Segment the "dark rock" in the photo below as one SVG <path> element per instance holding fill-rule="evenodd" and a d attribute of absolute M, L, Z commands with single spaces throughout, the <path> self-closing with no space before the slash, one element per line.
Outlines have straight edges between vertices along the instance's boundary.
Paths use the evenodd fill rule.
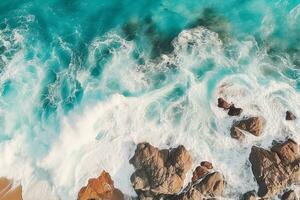
<path fill-rule="evenodd" d="M 300 170 L 299 169 L 299 159 L 292 162 L 286 162 L 286 160 L 283 160 L 279 157 L 285 158 L 285 156 L 280 156 L 276 153 L 272 151 L 269 151 L 259 147 L 253 146 L 250 154 L 249 159 L 252 165 L 252 171 L 259 186 L 258 193 L 258 197 L 271 198 L 278 194 L 285 188 L 289 185 L 298 181 L 299 181 Z M 285 146 L 284 143 L 280 145 Z"/>
<path fill-rule="evenodd" d="M 218 98 L 218 107 L 222 108 L 226 110 L 228 110 L 230 108 L 230 104 L 227 102 L 222 98 Z"/>
<path fill-rule="evenodd" d="M 250 118 L 238 121 L 233 124 L 231 130 L 231 136 L 236 139 L 242 140 L 245 137 L 242 131 L 246 131 L 256 136 L 260 136 L 262 132 L 263 126 L 263 119 L 260 117 L 250 117 Z"/>
<path fill-rule="evenodd" d="M 296 116 L 290 111 L 286 111 L 286 120 L 296 120 Z"/>
<path fill-rule="evenodd" d="M 130 159 L 130 163 L 135 167 L 136 171 L 132 174 L 131 179 L 132 184 L 140 199 L 158 199 L 167 195 L 177 194 L 182 189 L 185 177 L 187 172 L 191 167 L 192 163 L 192 159 L 188 151 L 183 146 L 179 146 L 176 148 L 160 150 L 154 147 L 148 143 L 140 143 L 137 147 L 134 156 Z"/>
<path fill-rule="evenodd" d="M 292 190 L 290 190 L 286 192 L 282 195 L 281 200 L 298 200 L 296 193 Z"/>
<path fill-rule="evenodd" d="M 228 113 L 229 116 L 239 116 L 243 111 L 243 109 L 241 108 L 236 108 L 234 104 L 230 105 Z"/>
<path fill-rule="evenodd" d="M 242 195 L 241 200 L 256 200 L 256 196 L 255 191 L 250 191 Z"/>

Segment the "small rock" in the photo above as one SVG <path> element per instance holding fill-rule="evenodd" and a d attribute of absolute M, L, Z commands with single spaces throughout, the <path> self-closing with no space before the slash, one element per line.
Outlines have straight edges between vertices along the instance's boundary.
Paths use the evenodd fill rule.
<path fill-rule="evenodd" d="M 295 192 L 292 190 L 290 190 L 286 192 L 282 195 L 281 200 L 298 200 L 298 199 Z"/>
<path fill-rule="evenodd" d="M 296 116 L 290 111 L 286 111 L 286 120 L 296 120 Z"/>
<path fill-rule="evenodd" d="M 102 200 L 121 200 L 125 199 L 121 191 L 115 188 L 112 180 L 110 176 L 107 172 L 103 171 L 99 177 L 95 178 L 89 179 L 87 186 L 86 186 L 82 188 L 81 189 L 78 194 L 78 200 L 89 200 L 93 199 Z"/>
<path fill-rule="evenodd" d="M 299 158 L 299 147 L 297 143 L 293 140 L 292 139 L 288 139 L 288 140 L 282 143 L 275 144 L 271 149 L 271 151 L 275 152 L 280 158 L 282 160 L 286 162 L 292 163 L 293 162 L 297 159 Z"/>
<path fill-rule="evenodd" d="M 250 191 L 242 195 L 241 200 L 256 200 L 256 196 L 255 191 Z"/>
<path fill-rule="evenodd" d="M 209 170 L 213 169 L 213 167 L 212 163 L 211 163 L 207 161 L 203 161 L 199 164 L 203 167 L 204 167 Z"/>
<path fill-rule="evenodd" d="M 229 108 L 228 115 L 231 116 L 239 116 L 243 111 L 243 109 L 241 108 L 236 108 L 233 103 Z"/>
<path fill-rule="evenodd" d="M 222 98 L 218 98 L 218 107 L 222 108 L 226 110 L 228 110 L 230 108 L 230 104 L 227 102 Z"/>

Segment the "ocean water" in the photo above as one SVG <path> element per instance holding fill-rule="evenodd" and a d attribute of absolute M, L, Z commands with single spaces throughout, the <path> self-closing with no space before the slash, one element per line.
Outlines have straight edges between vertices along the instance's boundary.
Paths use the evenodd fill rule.
<path fill-rule="evenodd" d="M 282 140 L 290 136 L 300 144 L 299 120 L 288 122 L 284 120 L 286 110 L 290 110 L 300 118 L 300 0 L 228 0 L 224 1 L 212 0 L 142 0 L 136 1 L 122 0 L 91 0 L 87 1 L 69 0 L 0 0 L 0 176 L 11 178 L 23 185 L 23 200 L 65 200 L 76 199 L 79 189 L 86 184 L 88 178 L 97 176 L 103 170 L 107 170 L 112 176 L 116 186 L 129 196 L 135 196 L 129 178 L 134 170 L 128 161 L 133 154 L 137 143 L 145 141 L 162 148 L 167 148 L 182 144 L 192 153 L 195 168 L 202 160 L 210 160 L 216 169 L 224 174 L 227 183 L 224 199 L 237 199 L 240 194 L 257 188 L 248 159 L 252 144 L 268 148 L 274 140 Z M 252 115 L 260 115 L 266 120 L 262 136 L 256 137 L 248 135 L 245 142 L 240 143 L 230 137 L 229 131 L 233 120 Z M 216 99 L 222 96 L 244 109 L 242 117 L 230 117 L 216 105 Z M 290 186 L 299 192 L 299 186 Z"/>

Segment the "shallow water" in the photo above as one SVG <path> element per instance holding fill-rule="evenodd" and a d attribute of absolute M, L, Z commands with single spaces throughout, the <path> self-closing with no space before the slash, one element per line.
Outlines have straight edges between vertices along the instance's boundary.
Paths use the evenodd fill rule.
<path fill-rule="evenodd" d="M 248 156 L 252 145 L 270 146 L 273 139 L 293 138 L 300 144 L 299 121 L 288 122 L 284 120 L 286 110 L 291 110 L 296 116 L 300 116 L 300 48 L 300 2 L 296 0 L 254 0 L 250 1 L 238 0 L 217 1 L 191 0 L 182 1 L 156 0 L 148 1 L 110 0 L 72 1 L 66 0 L 30 1 L 0 0 L 0 175 L 19 181 L 23 187 L 23 196 L 25 200 L 46 199 L 75 199 L 80 187 L 84 185 L 89 177 L 96 176 L 104 169 L 111 174 L 116 184 L 125 194 L 135 196 L 129 178 L 134 169 L 128 162 L 138 142 L 147 141 L 158 147 L 172 147 L 183 143 L 192 153 L 195 167 L 201 160 L 210 160 L 224 175 L 227 181 L 225 199 L 236 199 L 241 193 L 257 188 L 248 161 Z M 237 117 L 231 118 L 216 106 L 216 99 L 221 95 L 244 109 L 244 115 L 261 115 L 266 121 L 263 135 L 258 138 L 248 136 L 245 142 L 241 144 L 231 138 L 229 133 L 230 125 Z"/>

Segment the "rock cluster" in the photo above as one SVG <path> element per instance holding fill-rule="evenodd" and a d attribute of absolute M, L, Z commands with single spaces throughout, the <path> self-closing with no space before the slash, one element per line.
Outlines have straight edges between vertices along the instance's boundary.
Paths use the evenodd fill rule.
<path fill-rule="evenodd" d="M 250 154 L 249 159 L 252 165 L 252 170 L 255 178 L 258 184 L 259 188 L 257 193 L 259 197 L 267 198 L 271 198 L 278 194 L 282 191 L 289 185 L 295 183 L 300 180 L 300 167 L 299 169 L 300 163 L 299 156 L 298 145 L 294 140 L 288 139 L 287 141 L 278 143 L 273 146 L 270 151 L 257 146 L 253 146 Z"/>
<path fill-rule="evenodd" d="M 138 195 L 138 199 L 143 200 L 157 200 L 162 198 L 171 200 L 201 200 L 207 197 L 217 197 L 222 195 L 225 185 L 224 177 L 218 172 L 209 173 L 212 168 L 212 164 L 206 161 L 201 163 L 195 170 L 193 174 L 192 182 L 180 193 L 183 187 L 184 181 L 186 174 L 192 165 L 192 159 L 188 151 L 182 146 L 175 148 L 159 150 L 148 143 L 141 143 L 137 145 L 135 153 L 130 162 L 136 169 L 131 178 L 133 186 Z"/>
<path fill-rule="evenodd" d="M 79 192 L 77 200 L 123 200 L 124 198 L 122 192 L 114 187 L 114 184 L 110 176 L 107 172 L 103 171 L 99 177 L 95 178 L 89 179 L 87 186 L 83 187 Z"/>
<path fill-rule="evenodd" d="M 246 137 L 245 136 L 244 132 L 247 132 L 255 136 L 260 136 L 262 132 L 263 126 L 263 119 L 260 117 L 249 117 L 249 118 L 234 122 L 232 126 L 230 131 L 231 137 L 237 139 L 241 141 L 242 140 Z"/>
<path fill-rule="evenodd" d="M 236 106 L 233 104 L 231 104 L 226 101 L 222 98 L 218 98 L 218 107 L 225 109 L 223 110 L 228 110 L 228 115 L 231 116 L 239 116 L 243 111 L 243 109 L 241 108 L 234 107 Z"/>

